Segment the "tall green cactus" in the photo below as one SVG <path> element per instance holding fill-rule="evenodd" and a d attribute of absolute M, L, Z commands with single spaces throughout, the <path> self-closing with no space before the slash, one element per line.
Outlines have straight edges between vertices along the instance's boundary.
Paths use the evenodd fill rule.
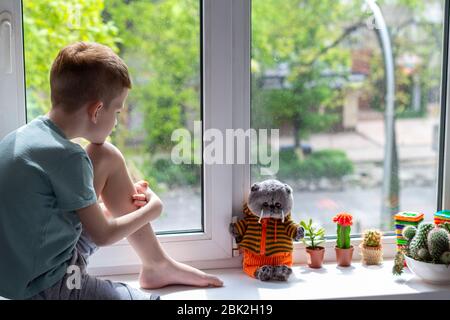
<path fill-rule="evenodd" d="M 349 226 L 343 226 L 339 224 L 337 226 L 337 247 L 343 249 L 349 249 L 351 245 L 350 244 L 350 237 L 351 227 Z"/>
<path fill-rule="evenodd" d="M 431 223 L 421 223 L 419 226 L 417 231 L 414 237 L 411 241 L 409 245 L 409 253 L 413 259 L 420 259 L 418 255 L 418 251 L 423 248 L 428 249 L 427 246 L 427 238 L 428 234 L 434 227 L 435 226 Z"/>
<path fill-rule="evenodd" d="M 449 250 L 449 242 L 450 244 L 449 233 L 445 229 L 441 228 L 434 228 L 428 233 L 427 240 L 427 244 L 429 252 L 434 263 L 435 262 L 440 262 L 441 256 L 443 253 Z"/>

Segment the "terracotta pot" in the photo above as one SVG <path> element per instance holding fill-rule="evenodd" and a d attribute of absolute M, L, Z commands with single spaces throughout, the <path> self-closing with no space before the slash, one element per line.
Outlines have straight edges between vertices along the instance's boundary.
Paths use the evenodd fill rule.
<path fill-rule="evenodd" d="M 382 246 L 376 247 L 368 247 L 364 246 L 361 242 L 360 247 L 361 251 L 360 253 L 362 257 L 362 263 L 368 265 L 378 265 L 382 263 L 383 259 L 383 253 Z"/>
<path fill-rule="evenodd" d="M 314 249 L 309 247 L 307 248 L 306 249 L 308 260 L 308 266 L 311 268 L 321 268 L 323 263 L 324 257 L 325 248 L 319 246 Z"/>
<path fill-rule="evenodd" d="M 351 265 L 352 258 L 353 254 L 354 248 L 352 245 L 351 247 L 347 249 L 343 249 L 336 247 L 335 246 L 336 254 L 336 258 L 338 266 L 345 267 L 347 267 Z"/>

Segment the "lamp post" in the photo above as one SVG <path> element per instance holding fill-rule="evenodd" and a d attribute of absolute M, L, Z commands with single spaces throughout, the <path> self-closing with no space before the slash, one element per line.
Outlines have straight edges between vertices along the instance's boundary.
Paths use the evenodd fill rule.
<path fill-rule="evenodd" d="M 398 167 L 398 160 L 395 130 L 395 69 L 391 43 L 388 29 L 380 8 L 375 0 L 366 0 L 366 2 L 372 12 L 376 30 L 383 53 L 385 68 L 386 87 L 385 108 L 385 144 L 383 178 L 382 200 L 381 219 L 381 227 L 387 228 L 392 231 L 393 223 L 392 215 L 399 211 L 399 190 Z"/>

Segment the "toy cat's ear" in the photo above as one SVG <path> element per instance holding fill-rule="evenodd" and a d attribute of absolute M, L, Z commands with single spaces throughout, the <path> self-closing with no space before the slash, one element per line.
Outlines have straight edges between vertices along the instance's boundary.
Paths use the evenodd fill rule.
<path fill-rule="evenodd" d="M 292 193 L 292 189 L 288 184 L 284 184 L 284 186 L 286 190 L 287 193 L 290 194 Z"/>
<path fill-rule="evenodd" d="M 258 191 L 260 186 L 259 185 L 258 183 L 254 183 L 251 187 L 251 191 L 254 192 L 254 191 Z"/>

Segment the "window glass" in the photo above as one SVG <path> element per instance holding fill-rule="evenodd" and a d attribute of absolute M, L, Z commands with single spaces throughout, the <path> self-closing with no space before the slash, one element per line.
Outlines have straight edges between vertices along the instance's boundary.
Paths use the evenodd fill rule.
<path fill-rule="evenodd" d="M 171 151 L 178 141 L 171 141 L 172 131 L 183 127 L 193 134 L 195 121 L 201 120 L 200 23 L 200 2 L 196 0 L 161 0 L 157 1 L 139 0 L 23 0 L 26 76 L 27 121 L 48 112 L 51 106 L 50 100 L 49 73 L 52 62 L 61 48 L 76 41 L 95 41 L 109 46 L 126 61 L 132 77 L 133 86 L 126 103 L 126 111 L 121 113 L 118 124 L 110 139 L 124 154 L 131 174 L 135 180 L 146 179 L 164 203 L 164 212 L 153 225 L 157 232 L 174 232 L 202 230 L 202 167 L 198 161 L 187 164 L 175 164 L 171 159 Z"/>
<path fill-rule="evenodd" d="M 308 1 L 304 0 L 252 0 L 252 46 L 251 77 L 252 81 L 251 128 L 275 128 L 280 130 L 279 170 L 270 176 L 262 176 L 259 163 L 252 166 L 252 183 L 273 177 L 293 186 L 295 203 L 292 214 L 295 220 L 311 218 L 325 227 L 328 235 L 335 235 L 335 228 L 332 218 L 338 212 L 350 212 L 354 217 L 352 233 L 357 234 L 368 228 L 376 228 L 386 231 L 394 231 L 392 215 L 400 211 L 424 212 L 427 220 L 431 220 L 436 209 L 439 119 L 444 1 L 390 0 L 381 1 L 339 0 Z"/>

